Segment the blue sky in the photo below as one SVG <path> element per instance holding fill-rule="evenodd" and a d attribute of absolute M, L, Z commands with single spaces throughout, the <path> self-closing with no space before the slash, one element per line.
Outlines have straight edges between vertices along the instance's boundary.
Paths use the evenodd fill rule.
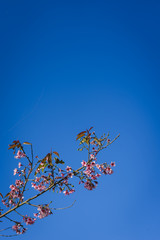
<path fill-rule="evenodd" d="M 35 154 L 43 156 L 52 148 L 59 152 L 68 165 L 78 168 L 86 155 L 76 150 L 77 146 L 75 139 L 76 134 L 92 125 L 97 133 L 110 132 L 112 138 L 121 133 L 120 138 L 107 150 L 100 155 L 100 161 L 116 161 L 116 167 L 113 175 L 104 177 L 100 180 L 98 188 L 91 192 L 77 185 L 76 192 L 71 196 L 65 197 L 59 194 L 50 196 L 55 207 L 64 207 L 76 202 L 72 208 L 61 211 L 57 211 L 51 216 L 38 222 L 28 230 L 23 239 L 64 239 L 82 239 L 139 240 L 160 240 L 160 232 L 159 215 L 160 211 L 159 174 L 160 160 L 159 143 L 160 129 L 159 125 L 160 117 L 159 79 L 160 75 L 159 65 L 160 61 L 160 34 L 159 29 L 160 19 L 159 15 L 160 5 L 159 1 L 66 1 L 37 1 L 0 1 L 0 25 L 1 43 L 0 47 L 1 113 L 0 135 L 1 157 L 1 193 L 8 193 L 9 185 L 14 182 L 13 170 L 17 165 L 17 161 L 8 150 L 8 146 L 13 140 L 28 141 L 33 143 Z"/>

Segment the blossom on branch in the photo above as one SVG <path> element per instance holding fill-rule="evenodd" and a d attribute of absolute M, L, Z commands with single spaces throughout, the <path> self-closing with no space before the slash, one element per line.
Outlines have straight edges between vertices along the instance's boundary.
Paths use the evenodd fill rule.
<path fill-rule="evenodd" d="M 80 151 L 87 150 L 86 160 L 82 160 L 80 167 L 76 170 L 69 166 L 63 167 L 65 163 L 60 157 L 59 153 L 55 151 L 53 152 L 49 152 L 46 156 L 41 159 L 36 156 L 34 157 L 33 151 L 31 143 L 25 142 L 22 144 L 17 140 L 10 145 L 9 149 L 13 149 L 14 153 L 16 149 L 18 150 L 15 159 L 25 158 L 22 166 L 21 161 L 18 164 L 19 171 L 16 167 L 13 174 L 17 176 L 14 184 L 9 185 L 10 191 L 4 196 L 0 193 L 2 199 L 2 203 L 7 209 L 6 211 L 0 208 L 0 218 L 6 217 L 10 221 L 16 223 L 12 226 L 12 230 L 16 232 L 16 234 L 22 234 L 26 232 L 26 228 L 23 227 L 23 224 L 29 225 L 33 225 L 37 219 L 37 218 L 42 219 L 52 214 L 51 208 L 47 198 L 45 204 L 34 204 L 34 199 L 39 199 L 39 197 L 47 192 L 55 192 L 59 193 L 63 192 L 65 196 L 67 196 L 75 192 L 75 187 L 71 182 L 73 178 L 78 178 L 78 182 L 84 186 L 84 188 L 90 191 L 97 187 L 99 178 L 103 175 L 109 175 L 113 174 L 112 167 L 115 167 L 115 161 L 108 164 L 105 162 L 99 163 L 98 158 L 98 153 L 117 139 L 119 135 L 113 140 L 108 139 L 109 134 L 105 135 L 104 133 L 99 139 L 93 131 L 91 134 L 91 129 L 78 133 L 77 138 L 75 139 L 79 141 L 80 148 L 77 149 Z M 33 216 L 22 215 L 19 211 L 24 205 L 28 207 L 37 208 L 38 213 L 33 212 Z M 23 144 L 31 146 L 31 154 L 27 155 L 23 146 Z M 18 221 L 6 216 L 13 212 L 18 216 Z M 23 219 L 19 222 L 20 217 Z M 27 192 L 31 195 L 25 193 Z"/>
<path fill-rule="evenodd" d="M 16 159 L 20 159 L 21 158 L 26 157 L 26 154 L 25 154 L 19 150 L 18 149 L 17 155 L 15 157 Z"/>

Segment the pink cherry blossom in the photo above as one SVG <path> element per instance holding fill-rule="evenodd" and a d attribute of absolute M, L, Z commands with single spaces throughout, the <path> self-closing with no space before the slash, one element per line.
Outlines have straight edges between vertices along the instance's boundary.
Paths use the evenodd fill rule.
<path fill-rule="evenodd" d="M 94 159 L 95 158 L 94 154 L 90 154 L 90 160 Z"/>
<path fill-rule="evenodd" d="M 87 165 L 86 161 L 82 160 L 84 161 L 81 162 L 82 166 L 86 166 Z"/>
<path fill-rule="evenodd" d="M 66 190 L 62 192 L 66 195 L 70 195 L 69 194 L 68 190 Z"/>
<path fill-rule="evenodd" d="M 73 169 L 71 167 L 67 166 L 66 169 L 67 172 L 71 171 Z"/>
<path fill-rule="evenodd" d="M 74 174 L 70 172 L 70 174 L 69 172 L 67 176 L 70 178 L 74 178 L 73 177 Z"/>
<path fill-rule="evenodd" d="M 18 164 L 18 168 L 20 168 L 22 165 L 20 161 Z"/>
<path fill-rule="evenodd" d="M 28 217 L 27 215 L 23 217 L 23 219 L 26 224 L 26 225 L 30 225 L 34 224 L 34 223 L 36 220 L 36 218 L 34 218 Z"/>
<path fill-rule="evenodd" d="M 111 167 L 115 167 L 115 165 L 116 167 L 115 162 L 111 162 L 110 166 L 111 164 Z"/>
<path fill-rule="evenodd" d="M 39 182 L 40 181 L 40 177 L 36 177 L 35 182 Z"/>
<path fill-rule="evenodd" d="M 16 180 L 15 185 L 18 187 L 22 187 L 20 186 L 24 185 L 23 181 L 19 180 Z"/>
<path fill-rule="evenodd" d="M 69 194 L 74 193 L 76 191 L 73 189 L 72 188 L 69 192 Z"/>
<path fill-rule="evenodd" d="M 18 149 L 17 155 L 14 157 L 17 159 L 19 159 L 25 157 L 27 156 L 22 152 L 19 150 Z"/>
<path fill-rule="evenodd" d="M 39 206 L 38 209 L 39 213 L 38 217 L 41 219 L 51 214 L 52 214 L 52 213 L 49 207 L 47 206 Z"/>
<path fill-rule="evenodd" d="M 18 188 L 12 184 L 11 186 L 10 184 L 10 189 L 13 191 L 18 191 Z"/>
<path fill-rule="evenodd" d="M 89 180 L 85 182 L 84 187 L 88 190 L 92 190 L 97 187 L 95 186 L 97 185 L 95 185 L 90 181 Z"/>
<path fill-rule="evenodd" d="M 15 167 L 13 175 L 16 175 L 18 173 L 18 169 L 16 168 Z"/>

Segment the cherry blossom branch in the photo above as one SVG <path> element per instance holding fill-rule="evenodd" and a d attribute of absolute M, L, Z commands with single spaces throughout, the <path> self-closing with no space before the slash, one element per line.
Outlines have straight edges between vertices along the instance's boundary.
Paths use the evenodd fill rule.
<path fill-rule="evenodd" d="M 50 208 L 49 206 L 51 202 L 48 204 L 40 204 L 36 205 L 30 202 L 52 189 L 53 193 L 58 187 L 59 192 L 63 192 L 65 195 L 69 195 L 75 191 L 74 186 L 68 181 L 74 176 L 79 178 L 79 183 L 83 183 L 85 188 L 88 190 L 92 190 L 96 187 L 98 183 L 97 179 L 102 175 L 100 174 L 111 175 L 113 172 L 112 167 L 114 167 L 116 163 L 112 162 L 109 165 L 105 162 L 101 164 L 96 163 L 98 153 L 102 150 L 106 148 L 116 140 L 120 135 L 117 135 L 112 141 L 108 139 L 109 133 L 98 138 L 94 132 L 91 133 L 91 127 L 90 129 L 82 132 L 77 135 L 77 140 L 79 140 L 79 144 L 80 146 L 79 151 L 86 149 L 88 153 L 87 159 L 86 163 L 84 160 L 81 162 L 82 166 L 75 170 L 68 166 L 64 170 L 57 166 L 59 164 L 64 164 L 64 161 L 59 159 L 59 155 L 56 151 L 48 153 L 43 159 L 39 159 L 36 155 L 37 161 L 33 166 L 34 161 L 33 148 L 31 143 L 25 142 L 22 144 L 31 146 L 31 161 L 28 155 L 25 153 L 24 148 L 19 141 L 13 141 L 9 148 L 14 150 L 18 149 L 17 155 L 14 157 L 18 159 L 25 158 L 28 160 L 29 164 L 26 166 L 23 164 L 19 163 L 18 167 L 24 166 L 23 170 L 14 169 L 14 175 L 19 175 L 20 179 L 15 181 L 15 185 L 10 185 L 11 190 L 3 199 L 3 195 L 0 193 L 1 198 L 2 196 L 2 202 L 6 207 L 10 207 L 10 209 L 3 213 L 1 212 L 3 211 L 0 207 L 0 218 L 6 218 L 11 221 L 16 224 L 11 228 L 18 234 L 26 233 L 26 228 L 24 228 L 22 223 L 18 221 L 13 220 L 6 215 L 10 214 L 13 211 L 22 217 L 22 221 L 28 225 L 32 225 L 37 218 L 43 218 L 53 213 L 52 212 L 51 209 L 56 210 L 60 210 L 69 208 L 73 206 L 75 202 L 75 200 L 72 205 L 62 208 Z M 23 215 L 16 210 L 24 205 L 29 205 L 37 208 L 38 213 L 34 213 L 35 218 Z M 24 195 L 27 190 L 26 188 L 28 181 L 31 181 L 31 184 L 34 189 L 40 191 L 35 195 L 31 197 L 24 201 Z M 34 177 L 29 178 L 32 173 L 34 174 Z M 8 237 L 13 235 L 5 235 Z M 53 157 L 53 154 L 57 156 Z"/>

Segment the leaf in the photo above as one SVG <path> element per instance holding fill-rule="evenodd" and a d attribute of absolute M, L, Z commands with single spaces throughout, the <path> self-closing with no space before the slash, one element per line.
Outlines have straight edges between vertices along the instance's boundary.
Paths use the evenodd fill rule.
<path fill-rule="evenodd" d="M 100 140 L 96 138 L 94 138 L 94 141 L 96 141 L 98 145 L 102 145 Z"/>
<path fill-rule="evenodd" d="M 0 196 L 3 198 L 2 192 L 1 194 L 0 192 Z"/>
<path fill-rule="evenodd" d="M 63 164 L 66 163 L 62 160 L 59 160 L 56 156 L 54 159 L 55 159 L 55 163 L 58 164 Z"/>
<path fill-rule="evenodd" d="M 15 144 L 11 145 L 8 146 L 11 146 L 7 149 L 9 150 L 10 149 L 16 148 L 18 146 Z"/>
<path fill-rule="evenodd" d="M 82 134 L 87 132 L 85 131 L 83 131 L 78 134 L 77 135 L 77 136 Z"/>
<path fill-rule="evenodd" d="M 92 127 L 87 131 L 89 131 L 94 127 Z"/>
<path fill-rule="evenodd" d="M 77 140 L 82 137 L 85 136 L 85 133 L 81 133 L 79 136 L 78 134 L 76 139 Z"/>
<path fill-rule="evenodd" d="M 52 161 L 52 154 L 50 153 L 48 153 L 45 158 L 48 162 L 49 164 L 49 165 L 53 166 Z"/>
<path fill-rule="evenodd" d="M 59 176 L 55 177 L 55 179 L 61 179 L 63 177 L 57 177 Z"/>
<path fill-rule="evenodd" d="M 6 194 L 5 197 L 5 198 L 9 196 L 10 194 L 10 192 Z"/>
<path fill-rule="evenodd" d="M 82 148 L 78 148 L 78 151 L 82 151 L 84 149 Z"/>
<path fill-rule="evenodd" d="M 22 144 L 27 145 L 32 145 L 32 144 L 28 142 L 25 142 Z"/>
<path fill-rule="evenodd" d="M 55 151 L 53 153 L 59 157 L 59 153 Z"/>

